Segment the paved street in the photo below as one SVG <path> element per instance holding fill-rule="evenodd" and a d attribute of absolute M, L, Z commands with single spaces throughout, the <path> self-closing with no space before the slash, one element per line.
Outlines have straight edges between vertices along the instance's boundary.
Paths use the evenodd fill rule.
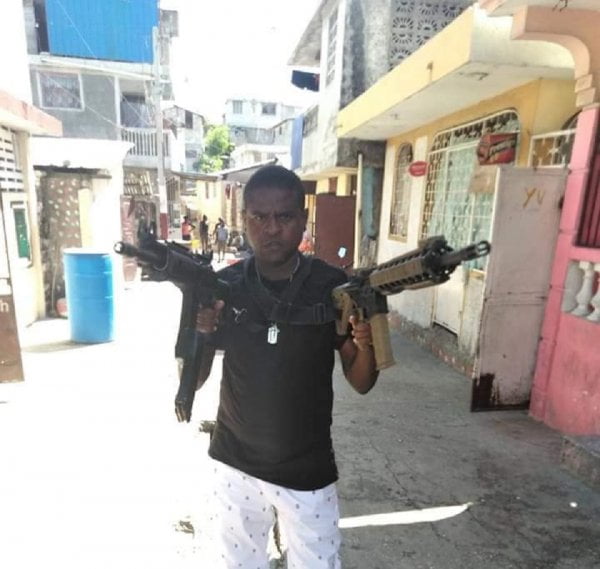
<path fill-rule="evenodd" d="M 178 321 L 179 292 L 167 283 L 143 283 L 127 289 L 119 300 L 118 338 L 111 344 L 84 346 L 70 344 L 67 320 L 48 320 L 33 325 L 22 340 L 27 380 L 19 384 L 0 384 L 0 568 L 13 569 L 51 567 L 97 569 L 169 569 L 205 567 L 199 545 L 209 523 L 204 513 L 207 435 L 198 432 L 198 420 L 214 416 L 219 374 L 214 374 L 197 397 L 192 424 L 177 424 L 173 410 L 176 376 L 172 353 Z M 469 382 L 420 348 L 396 336 L 393 343 L 399 366 L 385 372 L 371 394 L 359 397 L 337 375 L 334 435 L 341 476 L 340 485 L 345 569 L 593 569 L 600 565 L 600 496 L 559 468 L 560 435 L 516 412 L 469 414 Z"/>

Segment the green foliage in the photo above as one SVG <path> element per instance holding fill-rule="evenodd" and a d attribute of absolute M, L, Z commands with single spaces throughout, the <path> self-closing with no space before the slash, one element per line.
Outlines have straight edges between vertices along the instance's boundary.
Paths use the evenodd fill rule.
<path fill-rule="evenodd" d="M 214 172 L 223 169 L 224 161 L 228 159 L 235 146 L 230 139 L 228 126 L 224 125 L 210 125 L 207 129 L 204 152 L 196 164 L 194 165 L 197 170 L 204 173 Z"/>

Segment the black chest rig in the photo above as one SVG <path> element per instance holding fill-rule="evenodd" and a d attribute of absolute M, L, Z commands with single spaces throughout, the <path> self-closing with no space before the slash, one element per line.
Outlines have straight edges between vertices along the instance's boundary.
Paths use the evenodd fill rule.
<path fill-rule="evenodd" d="M 244 260 L 241 273 L 233 283 L 230 307 L 227 316 L 227 324 L 232 325 L 242 325 L 253 331 L 265 329 L 274 324 L 280 324 L 298 326 L 321 325 L 335 321 L 336 314 L 330 294 L 325 295 L 327 279 L 320 283 L 318 276 L 313 270 L 313 258 L 302 257 L 298 268 L 287 287 L 278 295 L 261 283 L 256 273 L 254 257 Z M 309 283 L 310 278 L 310 289 L 318 294 L 307 294 L 303 287 Z"/>

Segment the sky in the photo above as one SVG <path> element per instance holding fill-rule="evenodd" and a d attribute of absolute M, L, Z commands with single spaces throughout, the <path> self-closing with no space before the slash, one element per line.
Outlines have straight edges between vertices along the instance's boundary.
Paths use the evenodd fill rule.
<path fill-rule="evenodd" d="M 294 88 L 290 83 L 291 70 L 287 62 L 293 50 L 320 3 L 320 0 L 161 0 L 161 8 L 179 10 L 179 37 L 173 40 L 172 73 L 176 98 L 181 105 L 206 115 L 212 122 L 220 122 L 225 99 L 243 97 L 287 102 L 307 107 L 314 99 L 314 94 Z"/>

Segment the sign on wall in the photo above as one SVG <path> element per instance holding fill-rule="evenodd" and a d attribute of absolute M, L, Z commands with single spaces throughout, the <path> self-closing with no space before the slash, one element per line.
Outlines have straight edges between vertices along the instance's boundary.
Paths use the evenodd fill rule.
<path fill-rule="evenodd" d="M 518 133 L 499 133 L 495 134 L 486 134 L 481 137 L 477 150 L 477 156 L 479 165 L 486 165 L 505 164 L 514 162 L 516 154 L 516 150 Z"/>

